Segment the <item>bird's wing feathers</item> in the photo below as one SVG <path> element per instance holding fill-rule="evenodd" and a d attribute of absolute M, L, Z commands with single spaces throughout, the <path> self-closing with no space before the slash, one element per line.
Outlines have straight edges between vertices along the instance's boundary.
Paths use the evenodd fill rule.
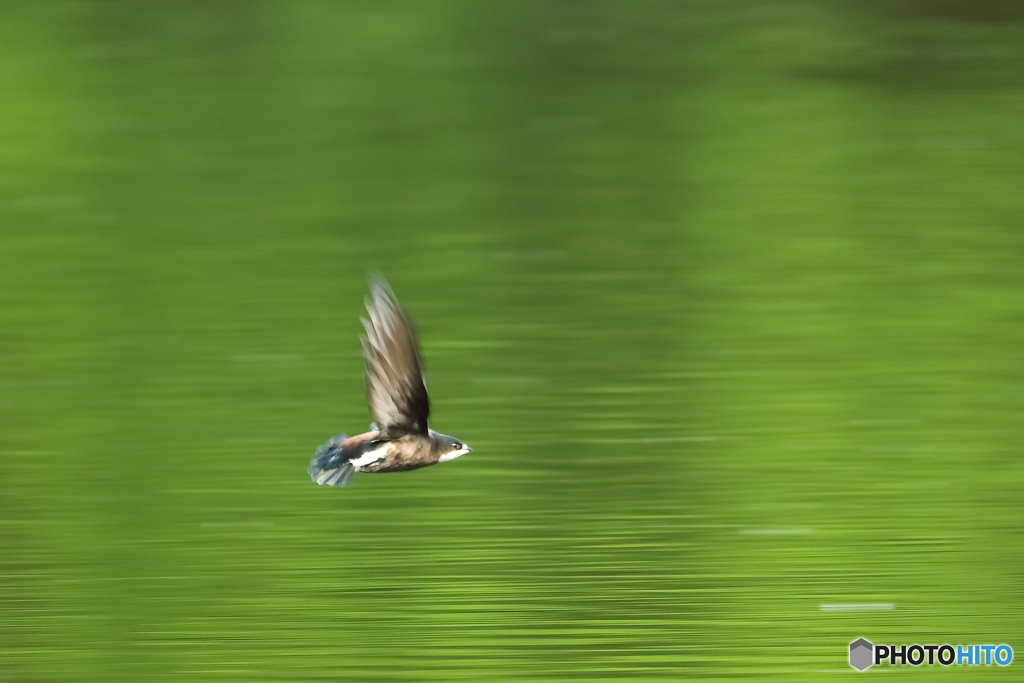
<path fill-rule="evenodd" d="M 382 278 L 376 277 L 370 280 L 371 293 L 366 302 L 370 320 L 362 319 L 367 334 L 363 341 L 369 403 L 381 437 L 391 439 L 407 434 L 426 434 L 429 411 L 429 400 L 423 378 L 422 365 L 416 332 L 408 316 L 398 303 L 388 284 Z"/>

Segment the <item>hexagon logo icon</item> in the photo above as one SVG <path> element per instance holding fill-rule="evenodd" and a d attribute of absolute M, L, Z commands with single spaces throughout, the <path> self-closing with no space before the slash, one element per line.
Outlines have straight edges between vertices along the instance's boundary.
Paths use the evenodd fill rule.
<path fill-rule="evenodd" d="M 850 643 L 849 648 L 849 664 L 854 668 L 860 671 L 864 671 L 873 665 L 873 644 L 864 638 L 860 638 Z"/>

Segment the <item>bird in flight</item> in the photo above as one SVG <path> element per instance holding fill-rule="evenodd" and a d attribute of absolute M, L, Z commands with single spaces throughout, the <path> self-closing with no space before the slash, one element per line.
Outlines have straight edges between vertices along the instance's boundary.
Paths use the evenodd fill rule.
<path fill-rule="evenodd" d="M 370 278 L 370 295 L 365 301 L 370 320 L 362 319 L 367 335 L 361 339 L 365 361 L 368 400 L 375 423 L 371 425 L 371 431 L 351 437 L 343 434 L 334 437 L 318 448 L 308 470 L 310 477 L 319 485 L 346 486 L 355 472 L 385 473 L 412 470 L 454 459 L 472 450 L 457 438 L 438 433 L 428 428 L 429 400 L 423 376 L 423 368 L 417 335 L 409 316 L 398 303 L 392 290 L 381 276 Z"/>

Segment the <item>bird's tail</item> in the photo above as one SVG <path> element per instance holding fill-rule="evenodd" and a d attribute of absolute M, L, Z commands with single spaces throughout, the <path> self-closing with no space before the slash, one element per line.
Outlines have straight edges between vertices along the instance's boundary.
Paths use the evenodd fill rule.
<path fill-rule="evenodd" d="M 349 483 L 355 471 L 355 467 L 342 453 L 340 446 L 348 437 L 343 434 L 334 437 L 318 448 L 307 472 L 318 485 L 324 485 L 344 487 Z"/>

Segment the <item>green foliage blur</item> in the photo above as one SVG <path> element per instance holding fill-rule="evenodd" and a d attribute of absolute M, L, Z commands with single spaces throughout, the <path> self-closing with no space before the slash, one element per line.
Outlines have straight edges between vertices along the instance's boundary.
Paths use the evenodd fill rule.
<path fill-rule="evenodd" d="M 887 643 L 1008 643 L 1023 654 L 1024 367 L 1024 4 L 1010 0 L 723 0 L 261 2 L 11 1 L 0 3 L 0 681 L 543 681 L 816 680 L 847 671 L 846 644 L 859 637 Z M 364 431 L 368 422 L 358 338 L 368 272 L 383 272 L 420 327 L 437 430 L 464 438 L 475 452 L 452 463 L 399 475 L 358 475 L 348 490 L 315 487 L 304 472 L 315 447 L 335 433 Z M 914 670 L 915 680 L 1012 679 L 1012 670 Z"/>

